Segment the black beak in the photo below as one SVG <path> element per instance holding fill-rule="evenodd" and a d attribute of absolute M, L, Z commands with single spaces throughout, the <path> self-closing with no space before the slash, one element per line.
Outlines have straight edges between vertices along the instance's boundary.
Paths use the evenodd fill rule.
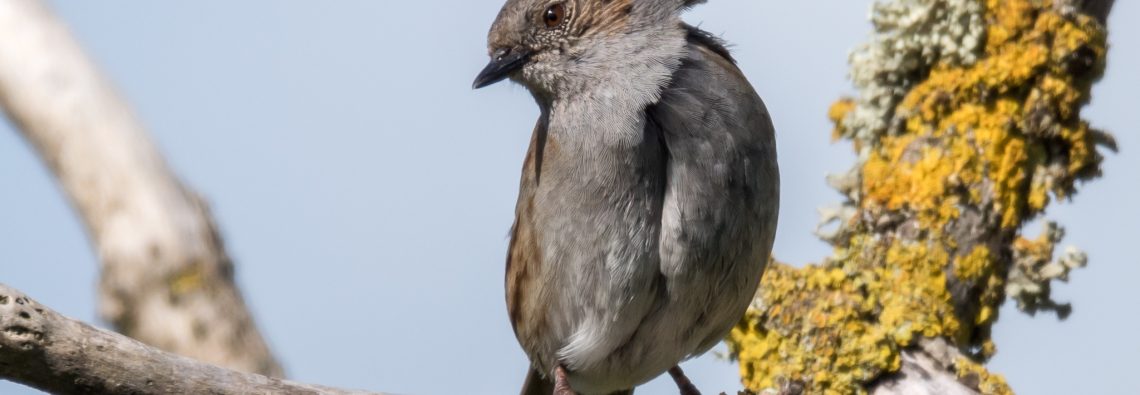
<path fill-rule="evenodd" d="M 479 89 L 496 83 L 505 79 L 513 72 L 521 68 L 528 60 L 530 53 L 520 48 L 512 49 L 498 49 L 493 53 L 491 62 L 479 73 L 473 84 L 473 89 Z"/>

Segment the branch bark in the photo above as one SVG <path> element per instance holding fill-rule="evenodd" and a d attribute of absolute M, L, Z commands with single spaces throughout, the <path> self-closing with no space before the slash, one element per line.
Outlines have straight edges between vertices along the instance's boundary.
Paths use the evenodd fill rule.
<path fill-rule="evenodd" d="M 85 223 L 101 262 L 100 315 L 122 333 L 166 350 L 243 371 L 279 376 L 282 371 L 259 332 L 233 280 L 233 268 L 204 201 L 176 179 L 130 109 L 98 71 L 60 21 L 37 0 L 3 0 L 0 9 L 0 104 L 57 178 Z"/>
<path fill-rule="evenodd" d="M 24 384 L 50 393 L 63 394 L 277 394 L 379 395 L 383 394 L 340 389 L 299 383 L 225 369 L 159 350 L 118 334 L 96 328 L 63 316 L 5 285 L 0 284 L 0 378 Z"/>
<path fill-rule="evenodd" d="M 979 384 L 976 379 L 962 380 L 945 361 L 954 361 L 961 356 L 953 346 L 941 339 L 928 339 L 922 342 L 923 347 L 907 349 L 901 352 L 901 366 L 898 372 L 883 378 L 870 387 L 870 394 L 875 395 L 976 395 L 980 393 L 977 389 Z"/>
<path fill-rule="evenodd" d="M 1114 5 L 1115 0 L 1076 0 L 1074 5 L 1077 9 L 1096 18 L 1102 23 L 1106 23 L 1109 15 Z M 1060 5 L 1073 0 L 1057 0 Z"/>

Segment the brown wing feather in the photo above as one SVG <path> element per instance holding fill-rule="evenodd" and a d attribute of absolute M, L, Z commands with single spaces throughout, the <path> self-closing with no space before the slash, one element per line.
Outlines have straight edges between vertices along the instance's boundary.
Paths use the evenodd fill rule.
<path fill-rule="evenodd" d="M 524 164 L 515 221 L 512 228 L 506 264 L 505 287 L 509 318 L 516 335 L 524 349 L 529 349 L 527 342 L 535 341 L 545 329 L 546 317 L 540 313 L 544 304 L 540 299 L 544 295 L 537 289 L 542 267 L 539 236 L 535 230 L 533 219 L 534 205 L 534 189 L 540 179 L 543 157 L 547 148 L 545 124 L 546 120 L 543 116 L 536 125 Z"/>

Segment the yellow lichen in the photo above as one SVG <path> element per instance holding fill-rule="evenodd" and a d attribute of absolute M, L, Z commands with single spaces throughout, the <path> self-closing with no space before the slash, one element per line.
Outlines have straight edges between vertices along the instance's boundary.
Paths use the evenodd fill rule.
<path fill-rule="evenodd" d="M 1000 375 L 989 373 L 981 364 L 997 349 L 989 337 L 990 326 L 996 321 L 1015 254 L 1033 266 L 1053 255 L 1052 244 L 1015 237 L 1024 222 L 1040 214 L 1053 197 L 1071 196 L 1075 180 L 1094 174 L 1100 163 L 1092 130 L 1079 116 L 1079 108 L 1088 100 L 1089 88 L 1103 66 L 1106 47 L 1104 27 L 1088 16 L 1059 11 L 1051 0 L 982 0 L 986 6 L 986 36 L 982 54 L 972 64 L 949 63 L 934 65 L 899 101 L 887 123 L 901 125 L 897 130 L 868 139 L 853 138 L 863 156 L 858 168 L 861 180 L 850 203 L 859 210 L 843 240 L 837 240 L 834 255 L 823 263 L 798 269 L 776 263 L 765 273 L 756 309 L 752 309 L 729 336 L 730 351 L 739 362 L 744 385 L 753 392 L 785 388 L 791 383 L 811 394 L 865 394 L 867 384 L 901 368 L 901 352 L 924 338 L 945 338 L 965 356 L 952 365 L 959 377 L 985 394 L 1013 393 Z M 830 108 L 828 115 L 835 125 L 834 136 L 863 136 L 844 123 L 857 104 L 843 99 Z"/>
<path fill-rule="evenodd" d="M 975 383 L 980 393 L 991 395 L 1013 395 L 1014 393 L 1002 375 L 991 373 L 980 364 L 965 358 L 959 358 L 954 365 L 959 378 L 968 383 Z"/>
<path fill-rule="evenodd" d="M 855 107 L 856 105 L 854 101 L 849 99 L 844 99 L 838 101 L 832 105 L 828 112 L 828 118 L 836 125 L 832 133 L 832 137 L 833 141 L 839 140 L 842 136 L 844 128 L 842 122 Z"/>
<path fill-rule="evenodd" d="M 980 246 L 973 249 L 973 251 L 966 255 L 957 257 L 954 261 L 952 269 L 955 276 L 960 279 L 971 280 L 979 279 L 993 268 L 993 259 L 988 248 L 984 246 Z"/>
<path fill-rule="evenodd" d="M 206 283 L 205 279 L 204 266 L 199 264 L 194 264 L 177 273 L 176 275 L 171 277 L 168 281 L 172 295 L 183 295 L 200 290 Z"/>
<path fill-rule="evenodd" d="M 776 263 L 765 276 L 763 291 L 772 304 L 765 313 L 767 325 L 759 326 L 759 319 L 747 319 L 732 331 L 731 349 L 740 361 L 741 374 L 750 389 L 779 388 L 787 382 L 812 383 L 808 393 L 855 393 L 861 391 L 859 383 L 870 380 L 882 373 L 898 369 L 901 363 L 891 334 L 860 318 L 873 313 L 874 304 L 860 296 L 861 281 L 850 281 L 850 275 L 837 268 L 826 269 L 815 267 L 799 270 Z M 758 311 L 753 310 L 748 313 L 754 318 Z"/>

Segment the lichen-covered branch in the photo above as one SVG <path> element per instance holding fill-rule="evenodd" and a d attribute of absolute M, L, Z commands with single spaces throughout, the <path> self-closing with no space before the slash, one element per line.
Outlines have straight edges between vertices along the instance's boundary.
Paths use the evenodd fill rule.
<path fill-rule="evenodd" d="M 371 393 L 331 388 L 285 381 L 257 374 L 229 370 L 159 350 L 118 334 L 98 329 L 63 316 L 7 286 L 0 284 L 0 378 L 17 382 L 51 393 L 62 394 L 231 394 L 319 394 L 340 395 L 355 394 L 366 395 Z"/>
<path fill-rule="evenodd" d="M 232 267 L 204 201 L 177 180 L 123 100 L 116 94 L 65 28 L 38 0 L 0 0 L 0 106 L 32 145 L 57 178 L 84 221 L 102 264 L 100 291 L 101 315 L 122 333 L 166 350 L 243 371 L 280 375 L 281 371 L 255 326 L 234 282 Z"/>
<path fill-rule="evenodd" d="M 1114 148 L 1111 137 L 1090 127 L 1079 115 L 1093 82 L 1102 74 L 1106 53 L 1105 19 L 1112 1 L 1070 0 L 879 0 L 871 13 L 876 32 L 869 43 L 851 55 L 852 75 L 860 96 L 840 101 L 831 110 L 836 136 L 852 140 L 860 158 L 850 173 L 831 180 L 847 199 L 842 208 L 827 210 L 839 227 L 822 235 L 834 245 L 834 254 L 822 263 L 801 268 L 775 264 L 767 272 L 756 303 L 728 340 L 734 356 L 739 360 L 744 383 L 752 391 L 786 393 L 889 394 L 954 393 L 1011 394 L 1002 376 L 990 373 L 982 366 L 997 350 L 989 335 L 1005 297 L 1013 298 L 1024 312 L 1055 311 L 1063 318 L 1069 307 L 1050 298 L 1049 285 L 1085 263 L 1084 253 L 1071 249 L 1055 260 L 1054 251 L 1064 232 L 1051 222 L 1039 238 L 1023 237 L 1022 225 L 1041 214 L 1052 199 L 1069 199 L 1076 191 L 1074 182 L 1098 177 L 1101 158 L 1097 147 Z"/>

